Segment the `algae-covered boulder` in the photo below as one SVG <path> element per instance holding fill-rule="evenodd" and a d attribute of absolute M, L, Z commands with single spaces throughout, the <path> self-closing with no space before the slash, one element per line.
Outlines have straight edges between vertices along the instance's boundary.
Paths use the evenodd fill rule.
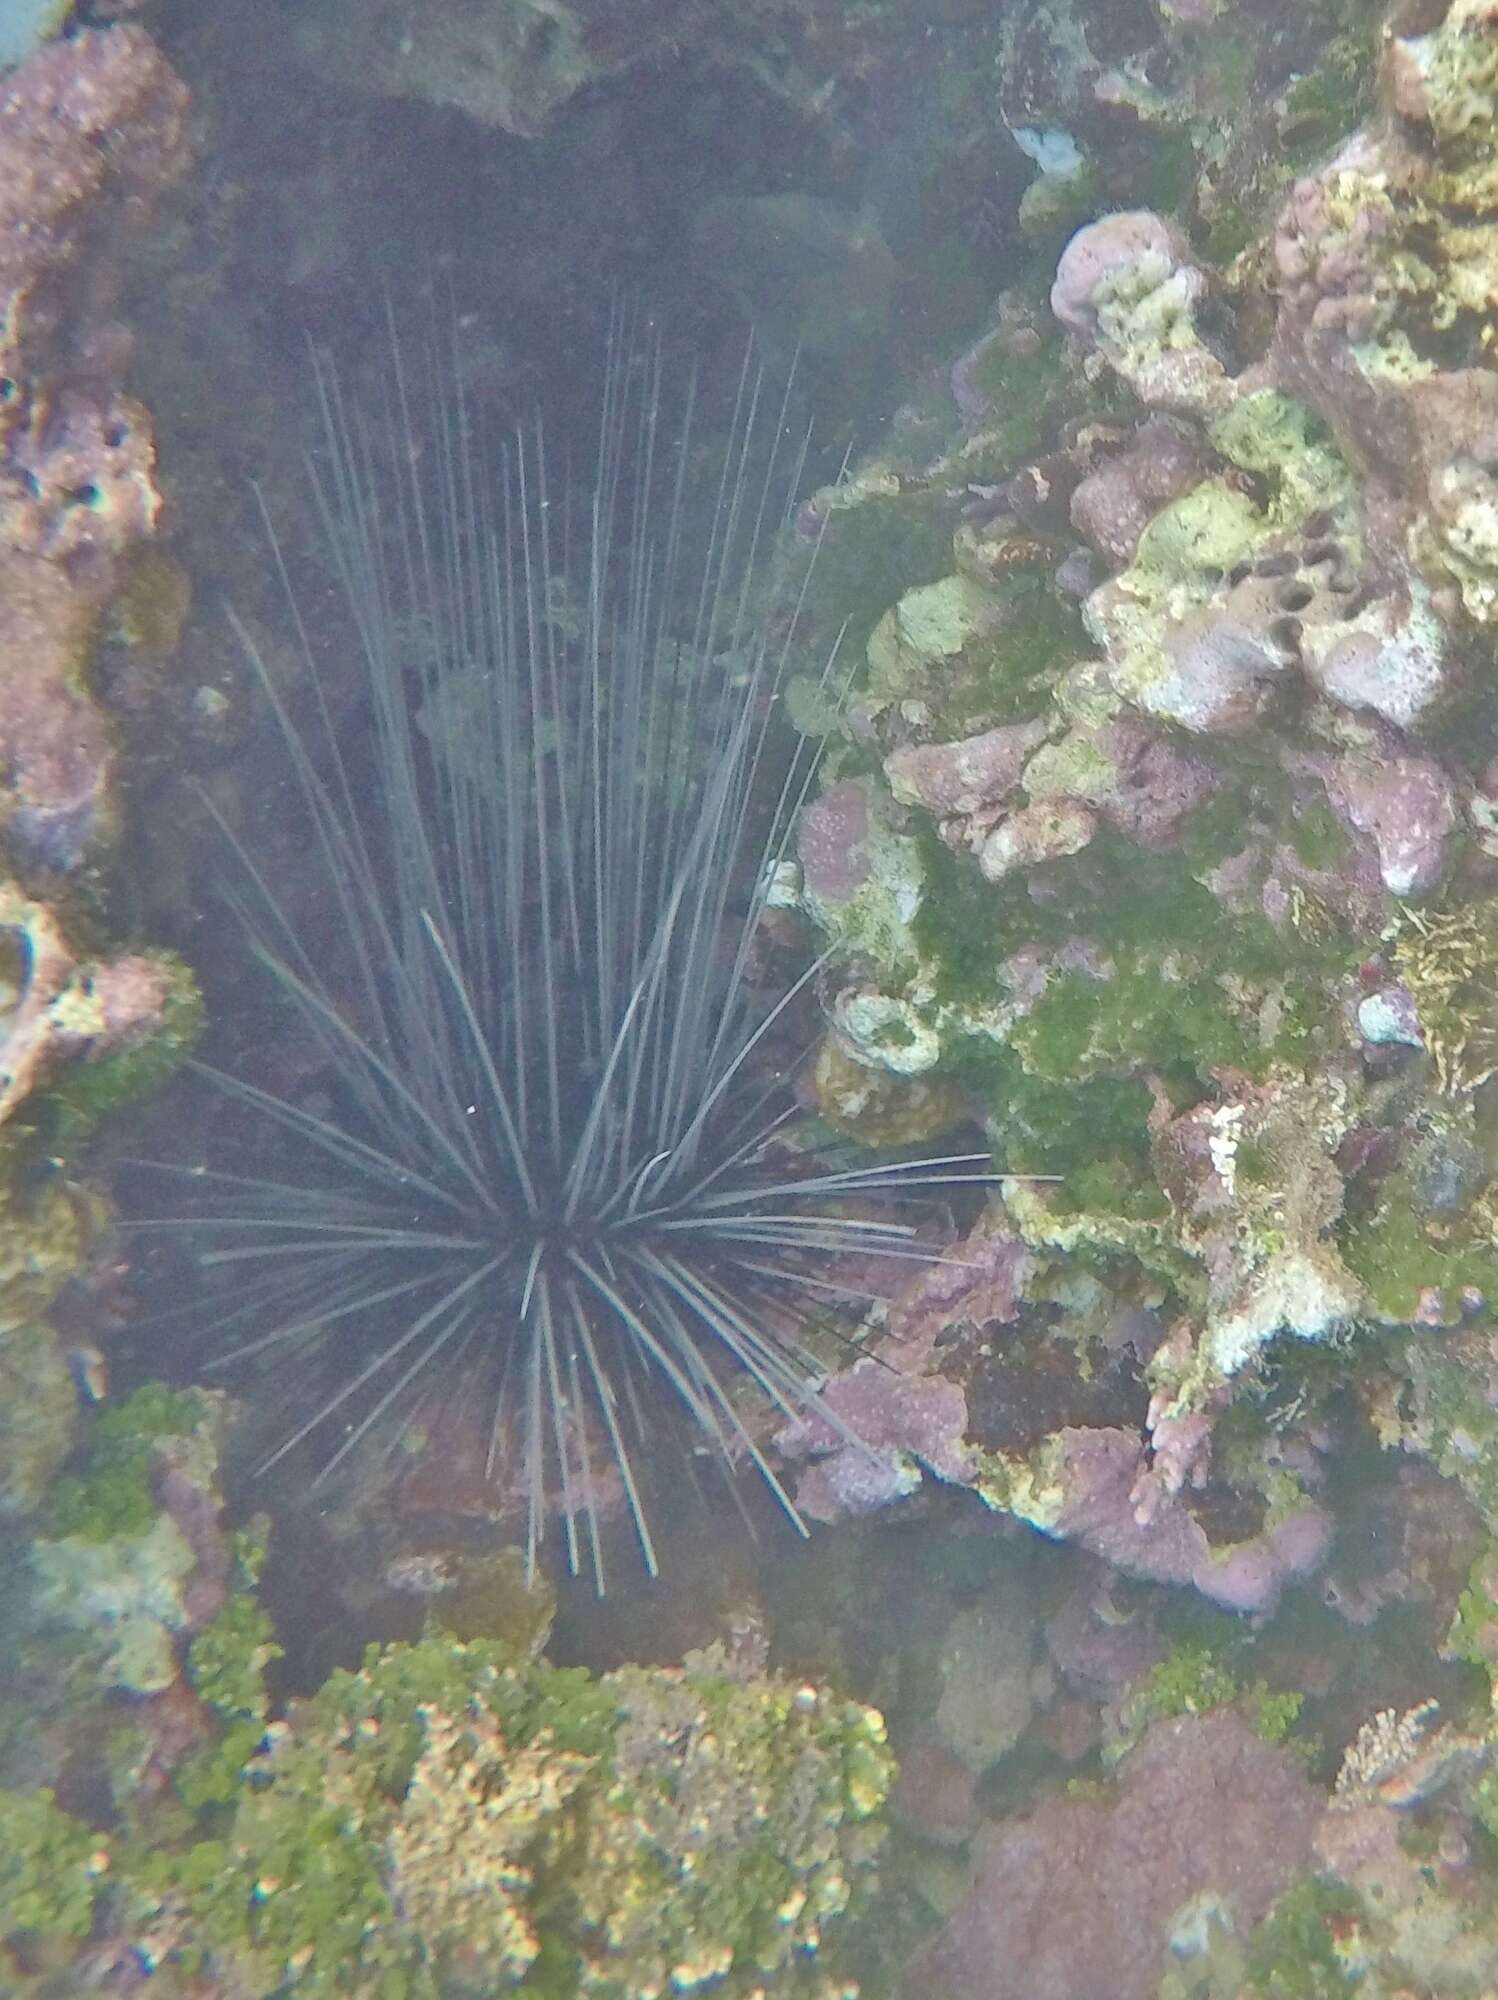
<path fill-rule="evenodd" d="M 117 1940 L 121 1959 L 149 1938 L 165 1976 L 203 1967 L 232 1991 L 328 1995 L 489 1996 L 506 1991 L 625 2000 L 684 1993 L 833 1995 L 853 1990 L 833 1978 L 828 1957 L 839 1923 L 868 1896 L 892 1767 L 878 1713 L 808 1685 L 742 1671 L 717 1649 L 689 1656 L 683 1668 L 629 1667 L 599 1678 L 517 1655 L 497 1643 L 436 1638 L 372 1651 L 359 1672 L 341 1671 L 269 1728 L 241 1771 L 224 1770 L 208 1813 L 187 1830 L 93 1836 L 48 1802 L 0 1796 L 0 1854 L 10 1825 L 23 1921 L 58 1946 L 88 1927 Z"/>

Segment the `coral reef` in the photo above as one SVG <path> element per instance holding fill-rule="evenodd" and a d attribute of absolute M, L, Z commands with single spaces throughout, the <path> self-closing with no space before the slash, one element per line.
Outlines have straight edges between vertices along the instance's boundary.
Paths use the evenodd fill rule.
<path fill-rule="evenodd" d="M 114 740 L 89 675 L 97 640 L 123 597 L 136 553 L 157 528 L 160 509 L 150 417 L 122 388 L 131 339 L 114 313 L 126 280 L 127 249 L 187 160 L 187 91 L 148 36 L 135 26 L 93 27 L 40 49 L 0 82 L 0 824 L 7 862 L 0 898 L 4 969 L 0 1043 L 0 1218 L 5 1243 L 0 1318 L 0 1510 L 11 1516 L 33 1512 L 73 1439 L 78 1411 L 75 1380 L 91 1395 L 102 1392 L 102 1361 L 89 1343 L 74 1348 L 47 1323 L 47 1310 L 105 1235 L 100 1201 L 69 1177 L 79 1139 L 106 1112 L 163 1078 L 191 1042 L 198 1021 L 194 989 L 184 967 L 167 955 L 109 948 L 96 897 L 55 882 L 101 860 L 117 825 Z"/>
<path fill-rule="evenodd" d="M 224 1418 L 222 1395 L 197 1390 L 180 1394 L 149 1388 L 102 1413 L 86 1470 L 55 1482 L 30 1557 L 33 1614 L 42 1625 L 67 1628 L 77 1651 L 97 1654 L 102 1684 L 136 1694 L 159 1695 L 179 1684 L 184 1643 L 203 1630 L 225 1607 L 232 1564 L 216 1481 Z"/>
<path fill-rule="evenodd" d="M 287 1705 L 266 1690 L 278 1639 L 254 1593 L 258 1539 L 226 1532 L 216 1482 L 222 1406 L 159 1391 L 80 1417 L 72 1382 L 93 1369 L 42 1318 L 96 1224 L 71 1178 L 17 1176 L 0 1300 L 0 1499 L 26 1522 L 23 1731 L 0 1728 L 0 1985 L 202 1993 L 846 1994 L 892 1770 L 880 1723 L 836 1685 L 880 1702 L 901 1767 L 868 1986 L 983 2000 L 1470 1996 L 1498 1982 L 1492 1885 L 1498 1502 L 1498 787 L 1490 649 L 1498 611 L 1498 401 L 1489 335 L 1497 283 L 1498 25 L 1488 0 L 1311 0 L 1303 7 L 1061 0 L 1031 8 L 790 5 L 714 20 L 694 1 L 365 8 L 317 0 L 289 31 L 319 90 L 406 100 L 400 114 L 562 143 L 564 106 L 604 105 L 609 79 L 722 68 L 815 120 L 835 164 L 851 123 L 942 126 L 906 232 L 829 167 L 813 195 L 733 159 L 697 223 L 726 278 L 751 220 L 810 241 L 812 270 L 769 304 L 756 272 L 737 272 L 745 314 L 836 357 L 873 329 L 939 328 L 876 452 L 804 504 L 780 562 L 806 613 L 790 716 L 829 744 L 763 946 L 813 938 L 827 1031 L 800 1081 L 803 1111 L 853 1142 L 959 1152 L 976 1123 L 1012 1178 L 931 1220 L 905 1258 L 849 1257 L 833 1287 L 862 1303 L 856 1353 L 830 1338 L 825 1412 L 764 1440 L 805 1518 L 840 1525 L 766 1583 L 778 1673 L 749 1614 L 735 1650 L 586 1674 L 537 1657 L 554 1606 L 478 1535 L 450 1452 L 415 1548 L 394 1530 L 338 1544 L 352 1623 L 410 1634 Z M 76 938 L 40 868 L 74 875 L 110 829 L 114 746 L 87 664 L 100 632 L 180 629 L 184 592 L 140 562 L 157 510 L 148 419 L 120 393 L 122 357 L 91 280 L 180 155 L 180 103 L 140 35 L 90 26 L 19 73 L 0 147 L 32 161 L 0 257 L 34 256 L 10 287 L 0 589 L 27 672 L 0 721 L 0 798 L 17 873 L 0 924 L 19 943 L 0 1094 L 4 1134 L 67 1133 L 180 1043 L 190 1002 L 171 963 Z M 1011 285 L 980 325 L 932 281 L 959 228 L 969 261 Z M 599 1611 L 600 1659 L 680 1657 L 681 1613 L 641 1636 Z M 115 91 L 110 146 L 74 146 L 89 66 Z M 59 164 L 41 176 L 30 153 L 45 103 Z M 941 48 L 927 110 L 912 24 Z M 838 635 L 847 700 L 826 693 Z"/>
<path fill-rule="evenodd" d="M 0 931 L 8 945 L 6 1005 L 0 1023 L 0 1310 L 0 1518 L 33 1512 L 72 1443 L 78 1406 L 75 1378 L 97 1389 L 98 1350 L 71 1346 L 47 1321 L 49 1308 L 107 1235 L 101 1198 L 57 1171 L 102 1116 L 157 1085 L 179 1062 L 198 1030 L 199 1006 L 193 981 L 181 963 L 163 954 L 127 954 L 96 961 L 75 953 L 55 910 L 10 882 L 0 882 Z M 44 1149 L 52 1165 L 39 1179 L 39 1157 Z"/>

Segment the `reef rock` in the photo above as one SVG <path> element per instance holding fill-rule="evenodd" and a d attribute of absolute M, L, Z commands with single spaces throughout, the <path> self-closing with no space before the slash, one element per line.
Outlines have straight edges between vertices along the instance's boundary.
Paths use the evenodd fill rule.
<path fill-rule="evenodd" d="M 119 390 L 129 339 L 106 315 L 124 237 L 186 162 L 186 90 L 147 36 L 134 26 L 115 26 L 46 46 L 0 85 L 0 656 L 6 692 L 0 706 L 0 811 L 17 857 L 61 870 L 73 867 L 110 827 L 112 754 L 104 722 L 87 687 L 86 666 L 101 612 L 119 586 L 123 554 L 156 527 L 161 500 L 154 481 L 154 446 L 148 414 Z"/>
<path fill-rule="evenodd" d="M 1122 1766 L 1113 1789 L 1103 1796 L 1051 1799 L 1025 1818 L 988 1827 L 975 1842 L 973 1889 L 906 1975 L 904 1991 L 912 1997 L 938 1992 L 950 2000 L 1152 2000 L 1178 1941 L 1210 1906 L 1226 1929 L 1242 1933 L 1261 1919 L 1298 1870 L 1308 1866 L 1321 1799 L 1292 1753 L 1261 1741 L 1231 1709 L 1157 1723 Z"/>

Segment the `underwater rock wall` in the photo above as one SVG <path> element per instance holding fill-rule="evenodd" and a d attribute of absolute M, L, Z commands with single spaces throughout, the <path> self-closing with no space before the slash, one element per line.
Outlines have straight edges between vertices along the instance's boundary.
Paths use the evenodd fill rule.
<path fill-rule="evenodd" d="M 963 1389 L 968 1428 L 911 1417 L 908 1456 L 1049 1532 L 1078 1540 L 1135 1575 L 1188 1581 L 1224 1605 L 1259 1610 L 1326 1558 L 1331 1526 L 1324 1489 L 1337 1446 L 1316 1406 L 1336 1381 L 1373 1406 L 1380 1441 L 1430 1453 L 1495 1521 L 1491 1413 L 1483 1393 L 1458 1423 L 1454 1384 L 1492 1376 L 1494 972 L 1498 967 L 1493 738 L 1490 358 L 1495 27 L 1489 8 L 1459 0 L 1439 20 L 1386 40 L 1378 113 L 1265 207 L 1261 228 L 1225 267 L 1202 253 L 1203 175 L 1182 220 L 1140 207 L 1096 216 L 1063 244 L 1044 299 L 1017 287 L 951 377 L 956 420 L 932 455 L 933 398 L 903 413 L 892 445 L 803 509 L 802 537 L 820 542 L 810 616 L 824 634 L 845 618 L 865 653 L 801 839 L 801 903 L 837 947 L 825 994 L 836 1058 L 819 1069 L 824 1110 L 856 1131 L 860 1072 L 967 1090 L 1012 1175 L 1002 1197 L 1008 1227 L 1033 1266 L 1019 1306 L 952 1316 L 939 1360 L 916 1341 L 908 1367 Z M 1119 1369 L 1114 1327 L 1128 1321 L 1134 1419 L 1087 1420 L 1097 1367 Z M 1319 1350 L 1322 1389 L 1292 1421 L 1268 1412 L 1300 1372 L 1295 1349 Z M 888 584 L 918 536 L 924 570 L 891 603 Z M 898 1370 L 903 1334 L 897 1309 L 879 1354 Z M 1075 1419 L 1054 1378 L 1072 1369 Z"/>

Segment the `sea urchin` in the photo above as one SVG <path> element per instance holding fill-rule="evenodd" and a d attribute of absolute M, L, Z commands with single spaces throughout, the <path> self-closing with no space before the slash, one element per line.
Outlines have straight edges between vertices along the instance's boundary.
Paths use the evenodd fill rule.
<path fill-rule="evenodd" d="M 756 613 L 754 583 L 804 466 L 785 407 L 746 366 L 708 521 L 686 499 L 690 411 L 664 416 L 659 350 L 615 320 L 596 461 L 587 484 L 553 491 L 538 427 L 488 454 L 452 377 L 419 419 L 397 350 L 387 439 L 377 441 L 327 370 L 318 371 L 325 435 L 313 466 L 318 506 L 361 668 L 367 727 L 336 726 L 319 655 L 289 588 L 310 715 L 296 715 L 247 633 L 244 638 L 280 724 L 332 935 L 312 939 L 241 842 L 238 899 L 249 935 L 327 1085 L 310 1103 L 228 1074 L 216 1079 L 275 1146 L 244 1172 L 217 1162 L 197 1174 L 212 1251 L 239 1289 L 215 1330 L 228 1360 L 267 1356 L 318 1385 L 275 1457 L 322 1433 L 329 1470 L 368 1438 L 400 1439 L 444 1407 L 473 1412 L 487 1439 L 486 1469 L 524 1504 L 532 1563 L 549 1512 L 560 1513 L 574 1570 L 587 1557 L 602 1587 L 601 1511 L 622 1494 L 648 1569 L 657 1567 L 645 1489 L 662 1438 L 684 1430 L 731 1467 L 750 1462 L 797 1521 L 752 1420 L 756 1398 L 791 1416 L 817 1406 L 820 1369 L 804 1340 L 812 1319 L 849 1312 L 854 1257 L 927 1254 L 910 1240 L 934 1189 L 988 1178 L 984 1157 L 855 1165 L 790 1143 L 797 1112 L 782 1042 L 819 962 L 767 998 L 750 974 L 772 879 L 815 761 L 784 749 L 776 702 L 790 649 Z"/>

